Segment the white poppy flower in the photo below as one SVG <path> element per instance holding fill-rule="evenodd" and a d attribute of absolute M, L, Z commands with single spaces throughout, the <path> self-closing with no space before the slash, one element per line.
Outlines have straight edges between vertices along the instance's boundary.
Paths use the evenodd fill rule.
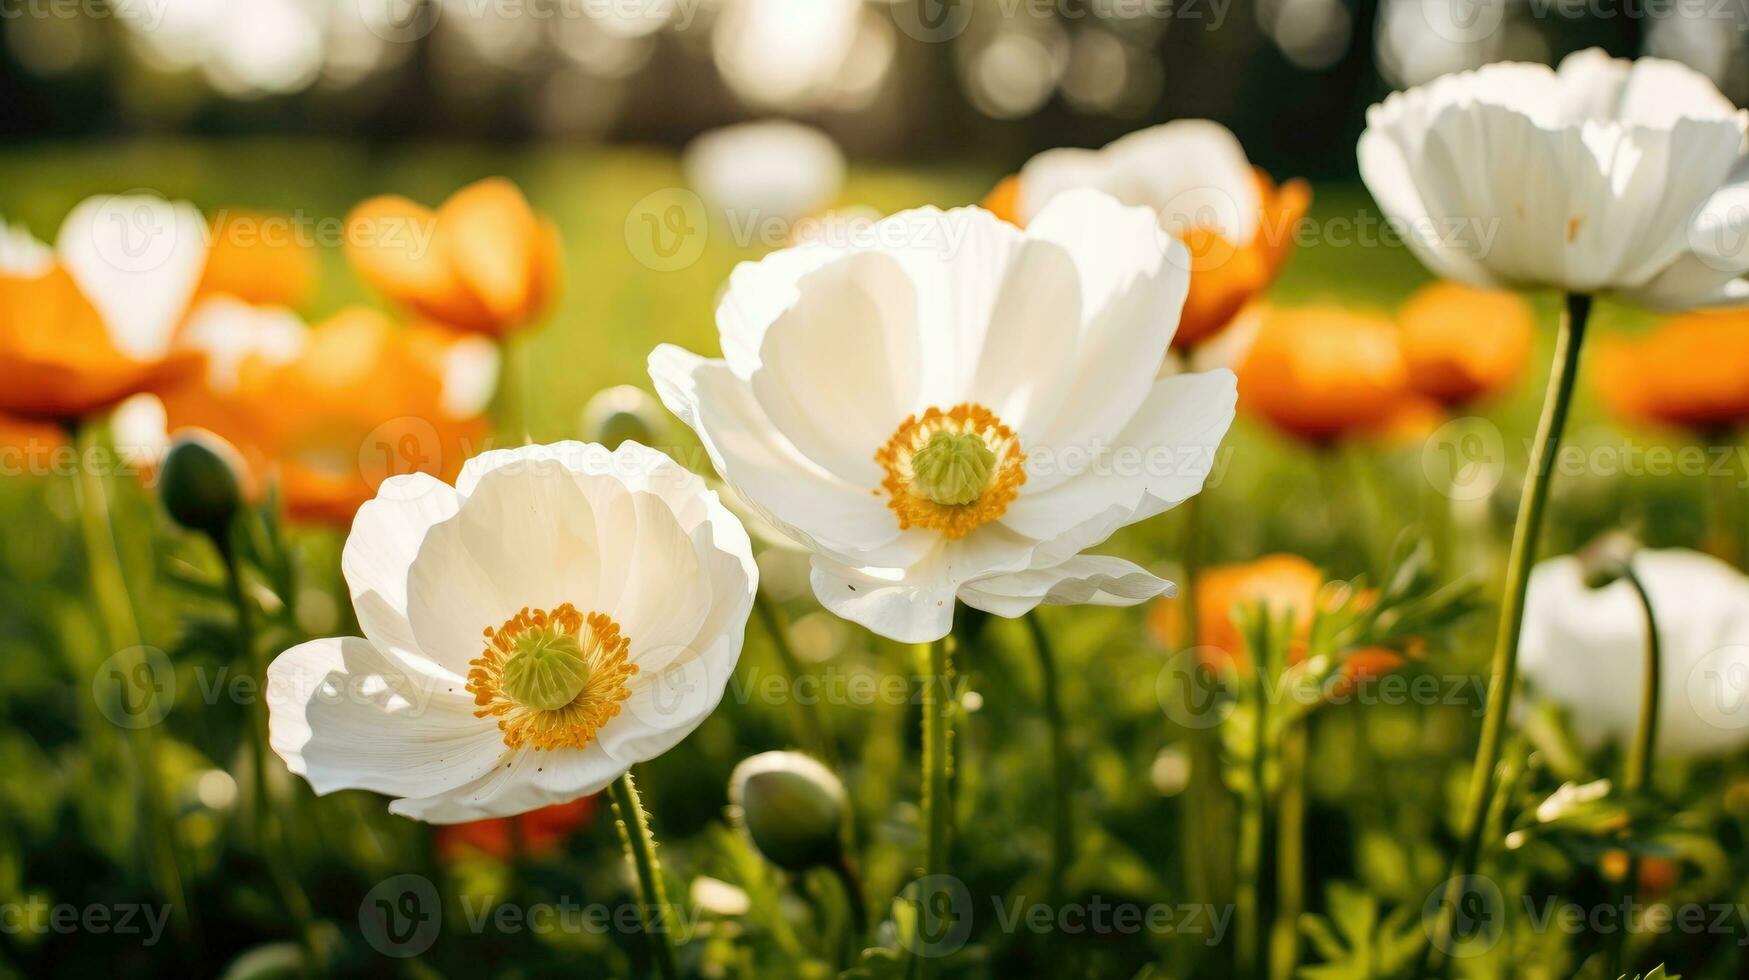
<path fill-rule="evenodd" d="M 1668 757 L 1721 753 L 1749 743 L 1749 578 L 1711 556 L 1683 550 L 1649 550 L 1636 555 L 1633 566 L 1651 597 L 1662 646 L 1657 754 Z M 1626 746 L 1635 736 L 1644 681 L 1645 616 L 1637 595 L 1625 580 L 1594 590 L 1585 585 L 1579 558 L 1565 556 L 1540 562 L 1531 575 L 1521 642 L 1521 667 L 1536 691 L 1568 709 L 1577 734 L 1589 745 L 1611 740 Z"/>
<path fill-rule="evenodd" d="M 268 669 L 272 748 L 319 793 L 360 787 L 396 796 L 390 811 L 437 824 L 504 816 L 598 792 L 633 764 L 663 753 L 696 728 L 718 703 L 740 651 L 757 580 L 748 537 L 701 480 L 655 450 L 629 442 L 615 451 L 575 442 L 488 452 L 467 463 L 453 488 L 423 474 L 391 477 L 359 512 L 342 554 L 342 565 L 364 637 L 321 639 L 286 650 Z"/>
<path fill-rule="evenodd" d="M 683 169 L 688 183 L 710 207 L 727 214 L 735 229 L 749 227 L 769 218 L 792 222 L 820 211 L 835 201 L 844 182 L 845 156 L 831 137 L 816 128 L 783 120 L 765 120 L 732 125 L 704 133 L 692 141 L 684 150 Z"/>
<path fill-rule="evenodd" d="M 1023 231 L 978 208 L 894 214 L 845 247 L 818 244 L 789 249 L 735 269 L 716 316 L 725 360 L 707 360 L 666 344 L 651 355 L 651 374 L 666 405 L 697 431 L 720 475 L 750 507 L 812 552 L 812 587 L 827 609 L 895 640 L 920 643 L 945 636 L 956 601 L 1012 618 L 1042 603 L 1134 604 L 1170 590 L 1171 586 L 1126 560 L 1078 555 L 1122 527 L 1160 513 L 1200 490 L 1233 415 L 1237 387 L 1231 371 L 1157 377 L 1187 291 L 1188 255 L 1147 209 L 1126 207 L 1096 190 L 1071 190 L 1057 196 Z"/>
<path fill-rule="evenodd" d="M 1705 76 L 1675 62 L 1656 59 L 1616 60 L 1593 48 L 1567 57 L 1557 71 L 1538 64 L 1502 63 L 1448 76 L 1395 95 L 1372 107 L 1358 149 L 1361 174 L 1382 209 L 1403 227 L 1405 240 L 1426 265 L 1443 276 L 1481 286 L 1550 288 L 1581 294 L 1610 293 L 1653 308 L 1682 308 L 1749 299 L 1749 169 L 1745 159 L 1749 113 L 1735 108 Z"/>

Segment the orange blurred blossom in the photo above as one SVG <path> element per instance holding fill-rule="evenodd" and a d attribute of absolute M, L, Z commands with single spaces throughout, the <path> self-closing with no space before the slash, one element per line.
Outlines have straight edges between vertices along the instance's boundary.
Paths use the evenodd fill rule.
<path fill-rule="evenodd" d="M 1671 427 L 1703 434 L 1732 432 L 1749 422 L 1749 311 L 1692 312 L 1666 320 L 1650 333 L 1634 338 L 1607 338 L 1600 342 L 1595 356 L 1594 384 L 1599 395 L 1614 413 L 1630 423 L 1656 427 Z"/>
<path fill-rule="evenodd" d="M 175 330 L 185 314 L 204 267 L 206 244 L 202 218 L 190 204 L 146 196 L 89 198 L 76 206 L 63 222 L 53 250 L 0 222 L 0 412 L 28 420 L 67 424 L 113 406 L 133 394 L 173 384 L 199 371 L 199 355 L 172 347 Z"/>
<path fill-rule="evenodd" d="M 371 198 L 359 204 L 347 218 L 346 254 L 359 275 L 389 298 L 421 316 L 455 329 L 501 337 L 538 319 L 550 305 L 558 287 L 561 250 L 558 232 L 552 220 L 536 215 L 519 189 L 505 178 L 488 178 L 460 189 L 434 211 L 404 197 L 390 195 Z"/>

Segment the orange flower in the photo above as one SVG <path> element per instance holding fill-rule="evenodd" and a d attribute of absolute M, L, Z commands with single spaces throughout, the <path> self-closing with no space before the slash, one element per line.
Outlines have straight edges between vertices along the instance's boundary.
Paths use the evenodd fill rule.
<path fill-rule="evenodd" d="M 1403 355 L 1408 369 L 1410 385 L 1415 391 L 1448 406 L 1461 406 L 1510 387 L 1519 377 L 1530 354 L 1534 338 L 1533 318 L 1529 305 L 1515 293 L 1479 289 L 1450 282 L 1434 282 L 1416 291 L 1398 313 Z"/>
<path fill-rule="evenodd" d="M 435 211 L 400 196 L 378 196 L 361 203 L 347 219 L 346 252 L 356 271 L 376 289 L 424 317 L 457 329 L 500 337 L 533 321 L 545 312 L 558 286 L 561 247 L 555 224 L 535 214 L 517 187 L 503 178 L 488 178 L 458 190 Z"/>
<path fill-rule="evenodd" d="M 168 431 L 194 426 L 211 430 L 235 444 L 256 471 L 276 477 L 288 513 L 292 518 L 344 525 L 387 477 L 417 471 L 452 480 L 466 456 L 479 449 L 488 432 L 479 414 L 490 391 L 478 376 L 491 373 L 495 355 L 484 342 L 460 339 L 425 328 L 400 328 L 378 312 L 350 308 L 289 340 L 280 334 L 282 312 L 241 307 L 228 313 L 232 335 L 224 342 L 233 346 L 215 355 L 205 383 L 171 391 L 163 397 Z M 480 356 L 489 358 L 485 371 L 477 369 Z"/>
<path fill-rule="evenodd" d="M 301 307 L 313 292 L 317 271 L 317 256 L 312 243 L 302 238 L 289 217 L 241 211 L 228 211 L 213 219 L 210 248 L 200 290 L 201 295 L 226 294 L 253 304 Z"/>
<path fill-rule="evenodd" d="M 518 843 L 524 855 L 543 855 L 555 852 L 573 832 L 592 821 L 596 804 L 594 797 L 585 797 L 568 803 L 551 805 L 512 817 L 438 826 L 435 846 L 439 860 L 448 863 L 473 855 L 482 855 L 506 861 L 517 853 Z"/>
<path fill-rule="evenodd" d="M 985 199 L 984 208 L 1022 227 L 1057 192 L 1086 185 L 1103 190 L 1127 204 L 1145 206 L 1157 211 L 1163 228 L 1183 239 L 1191 253 L 1191 284 L 1173 346 L 1181 351 L 1196 346 L 1225 329 L 1248 302 L 1262 293 L 1277 277 L 1291 251 L 1295 232 L 1310 206 L 1310 185 L 1298 178 L 1278 187 L 1264 171 L 1250 166 L 1236 139 L 1225 128 L 1205 120 L 1181 120 L 1132 133 L 1098 151 L 1057 149 L 1036 156 L 1017 174 L 1001 180 Z"/>
<path fill-rule="evenodd" d="M 1610 338 L 1599 344 L 1594 375 L 1598 393 L 1615 413 L 1637 424 L 1674 427 L 1699 432 L 1736 429 L 1749 422 L 1749 311 L 1693 312 L 1669 319 L 1649 334 L 1634 339 Z"/>
<path fill-rule="evenodd" d="M 198 214 L 192 206 L 149 197 L 103 197 L 84 200 L 65 218 L 54 252 L 23 233 L 0 226 L 0 412 L 35 421 L 68 422 L 109 408 L 135 393 L 169 385 L 199 370 L 199 356 L 172 350 L 172 337 L 197 283 L 206 248 Z"/>
<path fill-rule="evenodd" d="M 1349 435 L 1383 430 L 1399 419 L 1409 398 L 1408 379 L 1395 324 L 1386 318 L 1333 307 L 1271 308 L 1264 312 L 1257 337 L 1238 367 L 1240 404 L 1288 434 L 1318 445 Z"/>
<path fill-rule="evenodd" d="M 1251 561 L 1215 566 L 1202 571 L 1196 578 L 1194 593 L 1198 625 L 1196 641 L 1202 661 L 1217 670 L 1241 669 L 1247 664 L 1245 641 L 1232 617 L 1235 609 L 1261 603 L 1273 617 L 1293 614 L 1295 643 L 1290 653 L 1290 662 L 1303 661 L 1314 614 L 1328 601 L 1327 582 L 1321 572 L 1305 558 L 1290 554 L 1273 554 Z M 1343 676 L 1351 680 L 1380 676 L 1401 667 L 1403 656 L 1385 648 L 1366 648 L 1351 651 L 1343 663 Z M 1175 649 L 1184 646 L 1182 615 L 1175 600 L 1157 600 L 1149 614 L 1151 631 L 1162 645 Z M 1358 595 L 1354 601 L 1363 605 L 1376 600 L 1372 593 Z"/>

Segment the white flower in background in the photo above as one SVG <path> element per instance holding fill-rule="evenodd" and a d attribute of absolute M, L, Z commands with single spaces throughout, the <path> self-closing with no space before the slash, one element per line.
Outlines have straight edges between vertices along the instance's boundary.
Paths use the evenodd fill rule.
<path fill-rule="evenodd" d="M 716 707 L 739 654 L 758 578 L 746 533 L 698 478 L 657 451 L 629 442 L 611 453 L 598 444 L 564 443 L 488 452 L 468 462 L 453 488 L 426 475 L 393 476 L 357 515 L 341 561 L 364 636 L 314 640 L 281 653 L 267 671 L 272 748 L 319 793 L 357 787 L 393 795 L 392 812 L 437 824 L 504 816 L 597 792 L 636 763 L 668 751 Z"/>
<path fill-rule="evenodd" d="M 844 181 L 845 163 L 842 151 L 826 133 L 809 126 L 778 119 L 731 125 L 699 135 L 685 149 L 682 166 L 688 184 L 714 210 L 725 213 L 745 227 L 754 227 L 757 221 L 773 218 L 789 222 L 820 212 L 836 201 Z"/>
<path fill-rule="evenodd" d="M 53 251 L 32 236 L 26 228 L 20 225 L 10 225 L 0 217 L 0 275 L 24 278 L 35 278 L 44 275 L 52 268 L 54 261 Z"/>
<path fill-rule="evenodd" d="M 1557 71 L 1538 64 L 1498 63 L 1392 95 L 1371 109 L 1358 149 L 1361 175 L 1386 215 L 1404 225 L 1406 241 L 1426 265 L 1444 277 L 1486 287 L 1552 288 L 1577 294 L 1610 293 L 1653 308 L 1684 308 L 1749 298 L 1749 167 L 1745 160 L 1749 113 L 1735 108 L 1705 76 L 1677 63 L 1655 59 L 1615 60 L 1595 48 L 1567 57 Z"/>
<path fill-rule="evenodd" d="M 1200 490 L 1235 411 L 1235 379 L 1227 370 L 1156 378 L 1185 298 L 1189 270 L 1183 246 L 1161 232 L 1151 210 L 1124 207 L 1102 193 L 1078 189 L 1060 195 L 1022 231 L 981 209 L 903 211 L 875 225 L 865 247 L 802 246 L 736 268 L 716 315 L 725 360 L 708 360 L 665 344 L 651 356 L 651 372 L 664 403 L 697 431 L 719 473 L 747 504 L 812 552 L 813 589 L 829 610 L 896 640 L 921 643 L 949 631 L 955 600 L 1011 618 L 1044 603 L 1135 604 L 1171 587 L 1127 560 L 1079 555 L 1122 527 L 1165 511 Z"/>
<path fill-rule="evenodd" d="M 57 236 L 56 251 L 60 261 L 101 316 L 118 351 L 137 360 L 161 359 L 170 349 L 204 272 L 208 248 L 206 222 L 194 205 L 150 196 L 100 196 L 83 200 L 65 217 Z"/>
<path fill-rule="evenodd" d="M 1647 550 L 1634 557 L 1634 568 L 1651 597 L 1662 645 L 1657 754 L 1667 757 L 1722 753 L 1749 743 L 1749 577 L 1711 556 L 1683 550 Z M 1567 709 L 1579 738 L 1592 745 L 1607 740 L 1627 746 L 1636 732 L 1643 688 L 1646 629 L 1644 611 L 1630 583 L 1621 580 L 1595 591 L 1584 583 L 1580 559 L 1568 555 L 1544 561 L 1532 570 L 1521 642 L 1521 667 L 1536 691 Z"/>
<path fill-rule="evenodd" d="M 1058 194 L 1073 188 L 1087 187 L 1102 190 L 1124 203 L 1153 208 L 1162 226 L 1179 237 L 1198 227 L 1216 231 L 1228 242 L 1241 245 L 1252 242 L 1258 231 L 1263 208 L 1255 172 L 1238 140 L 1228 128 L 1209 120 L 1183 119 L 1135 131 L 1097 150 L 1066 148 L 1049 149 L 1031 158 L 1020 170 L 1013 217 L 1023 225 L 1031 222 Z"/>

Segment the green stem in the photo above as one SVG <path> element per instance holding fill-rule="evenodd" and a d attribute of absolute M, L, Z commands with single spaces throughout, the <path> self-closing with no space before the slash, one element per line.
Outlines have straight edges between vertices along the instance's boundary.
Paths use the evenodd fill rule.
<path fill-rule="evenodd" d="M 258 640 L 253 615 L 244 592 L 242 574 L 231 535 L 221 531 L 211 536 L 224 565 L 228 597 L 233 607 L 245 662 L 257 682 L 258 701 L 250 710 L 250 730 L 253 755 L 253 840 L 293 923 L 305 954 L 304 975 L 319 976 L 326 966 L 316 935 L 312 910 L 291 866 L 287 842 L 280 838 L 268 781 L 270 758 L 267 692 L 267 664 Z"/>
<path fill-rule="evenodd" d="M 1073 791 L 1067 731 L 1060 696 L 1060 684 L 1053 647 L 1036 608 L 1025 617 L 1039 662 L 1043 705 L 1050 732 L 1053 779 L 1053 844 L 1049 886 L 1052 902 L 1064 897 L 1063 888 L 1066 874 L 1074 862 Z"/>
<path fill-rule="evenodd" d="M 93 596 L 111 644 L 121 659 L 116 668 L 127 684 L 135 684 L 146 664 L 141 630 L 129 591 L 109 512 L 107 477 L 98 471 L 103 443 L 91 425 L 79 424 L 69 430 L 78 446 L 73 487 Z M 146 816 L 140 848 L 147 855 L 148 869 L 157 890 L 169 905 L 175 931 L 186 943 L 197 941 L 193 915 L 186 899 L 180 837 L 163 786 L 162 747 L 155 724 L 129 729 L 130 740 L 142 763 L 137 768 L 138 790 Z M 140 698 L 157 697 L 153 691 L 135 691 Z"/>
<path fill-rule="evenodd" d="M 1631 799 L 1645 793 L 1651 781 L 1661 690 L 1661 640 L 1651 598 L 1643 582 L 1630 563 L 1623 577 L 1635 591 L 1644 613 L 1647 630 L 1645 653 L 1645 675 L 1635 740 L 1630 750 L 1623 787 L 1627 797 Z M 1630 850 L 1625 877 L 1626 893 L 1630 906 L 1638 891 L 1639 856 Z M 1618 931 L 1618 959 L 1621 974 L 1632 975 L 1631 963 L 1627 952 L 1629 923 L 1624 921 Z"/>
<path fill-rule="evenodd" d="M 1235 897 L 1236 960 L 1239 976 L 1258 977 L 1258 960 L 1263 951 L 1262 879 L 1268 832 L 1268 707 L 1269 695 L 1262 643 L 1252 644 L 1252 676 L 1255 683 L 1251 757 L 1250 788 L 1240 797 L 1239 835 Z"/>
<path fill-rule="evenodd" d="M 494 396 L 494 414 L 501 437 L 507 442 L 517 445 L 528 445 L 531 441 L 529 380 L 531 375 L 528 350 L 529 337 L 513 334 L 505 337 L 499 342 L 500 362 L 498 384 Z"/>
<path fill-rule="evenodd" d="M 925 834 L 925 850 L 922 874 L 926 877 L 946 874 L 952 830 L 952 803 L 950 789 L 952 766 L 951 698 L 948 691 L 952 682 L 951 645 L 953 641 L 951 636 L 916 647 L 923 687 L 922 708 L 922 805 Z M 919 945 L 911 961 L 909 972 L 925 977 L 934 974 L 934 962 Z M 930 911 L 919 908 L 919 917 Z"/>
<path fill-rule="evenodd" d="M 858 954 L 862 943 L 866 938 L 868 923 L 868 913 L 861 880 L 847 855 L 840 855 L 837 861 L 831 865 L 831 870 L 843 889 L 849 910 L 856 949 L 852 950 L 852 960 Z"/>
<path fill-rule="evenodd" d="M 836 748 L 822 715 L 817 697 L 805 704 L 798 695 L 800 680 L 804 675 L 804 668 L 791 643 L 788 626 L 780 608 L 764 590 L 760 589 L 755 594 L 755 608 L 771 640 L 790 682 L 791 703 L 803 743 L 832 770 L 839 771 L 841 767 Z"/>
<path fill-rule="evenodd" d="M 1270 977 L 1274 980 L 1289 980 L 1296 975 L 1298 951 L 1298 923 L 1303 908 L 1305 776 L 1309 737 L 1305 722 L 1292 725 L 1283 735 L 1279 763 L 1280 786 L 1276 811 L 1276 906 L 1270 942 Z"/>
<path fill-rule="evenodd" d="M 1464 813 L 1464 836 L 1447 883 L 1446 900 L 1440 904 L 1433 946 L 1423 947 L 1423 961 L 1450 936 L 1452 910 L 1462 895 L 1465 880 L 1476 871 L 1481 856 L 1486 819 L 1496 786 L 1497 771 L 1516 679 L 1518 646 L 1530 570 L 1534 564 L 1555 458 L 1558 452 L 1577 379 L 1583 339 L 1591 307 L 1590 296 L 1569 293 L 1556 341 L 1554 360 L 1522 494 L 1509 555 L 1485 715 Z"/>
<path fill-rule="evenodd" d="M 679 974 L 672 935 L 669 930 L 671 912 L 655 851 L 656 843 L 629 769 L 610 785 L 609 790 L 622 842 L 635 868 L 640 888 L 640 911 L 653 953 L 658 974 L 665 980 L 678 980 Z"/>
<path fill-rule="evenodd" d="M 1186 730 L 1190 771 L 1184 795 L 1181 848 L 1186 870 L 1185 879 L 1194 897 L 1212 907 L 1225 904 L 1232 888 L 1229 862 L 1221 857 L 1232 853 L 1224 847 L 1230 836 L 1221 831 L 1230 818 L 1231 804 L 1220 778 L 1219 729 L 1206 718 L 1196 717 Z M 1180 508 L 1184 515 L 1182 550 L 1183 579 L 1178 596 L 1185 633 L 1181 650 L 1176 653 L 1188 660 L 1184 684 L 1202 683 L 1195 672 L 1202 670 L 1193 651 L 1199 645 L 1200 623 L 1196 592 L 1203 565 L 1201 526 L 1203 510 L 1200 494 L 1187 499 Z M 1185 698 L 1186 709 L 1198 716 L 1213 709 L 1213 699 L 1194 695 Z"/>

